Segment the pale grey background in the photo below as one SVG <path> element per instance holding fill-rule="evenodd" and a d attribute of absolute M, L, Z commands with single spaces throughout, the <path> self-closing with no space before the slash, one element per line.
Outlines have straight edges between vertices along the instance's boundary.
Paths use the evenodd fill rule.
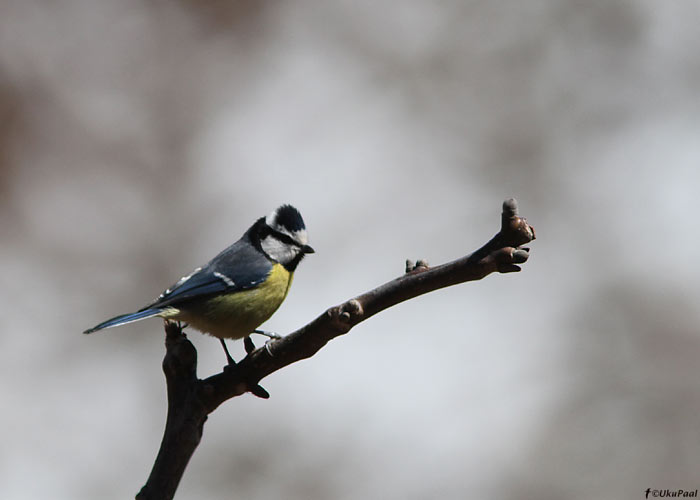
<path fill-rule="evenodd" d="M 285 334 L 330 306 L 398 275 L 407 256 L 440 263 L 475 249 L 497 231 L 501 200 L 514 195 L 539 235 L 523 272 L 447 289 L 393 308 L 332 343 L 313 359 L 288 368 L 264 381 L 273 398 L 240 397 L 215 411 L 181 485 L 178 498 L 389 499 L 640 499 L 646 488 L 700 488 L 698 280 L 696 198 L 700 182 L 700 3 L 696 1 L 429 2 L 69 1 L 59 3 L 3 0 L 0 4 L 0 122 L 1 328 L 0 496 L 4 499 L 120 499 L 133 497 L 147 477 L 161 437 L 165 413 L 162 330 L 156 319 L 86 337 L 79 332 L 107 317 L 140 307 L 172 282 L 238 238 L 251 222 L 284 201 L 302 209 L 316 253 L 302 264 L 287 302 L 265 327 Z M 224 358 L 217 341 L 192 333 L 200 355 L 200 376 L 220 370 Z"/>

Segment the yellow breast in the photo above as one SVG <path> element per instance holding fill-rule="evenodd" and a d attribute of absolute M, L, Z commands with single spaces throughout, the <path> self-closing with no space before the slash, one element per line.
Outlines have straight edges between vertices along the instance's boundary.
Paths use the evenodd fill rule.
<path fill-rule="evenodd" d="M 245 337 L 268 319 L 279 307 L 286 297 L 294 275 L 286 270 L 282 265 L 275 263 L 266 280 L 256 288 L 214 297 L 202 304 L 186 310 L 172 310 L 168 312 L 164 312 L 163 316 L 187 322 L 192 327 L 204 333 L 208 333 L 216 337 L 236 339 Z"/>

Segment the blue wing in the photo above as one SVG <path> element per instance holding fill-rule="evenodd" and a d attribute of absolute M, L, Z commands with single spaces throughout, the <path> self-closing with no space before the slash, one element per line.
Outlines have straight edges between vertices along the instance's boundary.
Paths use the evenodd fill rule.
<path fill-rule="evenodd" d="M 251 243 L 246 234 L 241 239 L 219 254 L 206 265 L 197 269 L 189 275 L 182 278 L 170 288 L 163 292 L 156 301 L 133 313 L 124 314 L 110 319 L 84 332 L 89 333 L 159 315 L 168 305 L 178 307 L 188 302 L 209 296 L 224 293 L 229 293 L 252 288 L 265 281 L 272 268 L 272 264 L 263 253 L 257 250 Z"/>
<path fill-rule="evenodd" d="M 244 240 L 240 240 L 214 258 L 205 266 L 182 278 L 170 288 L 164 291 L 156 301 L 143 308 L 142 311 L 156 307 L 161 308 L 171 305 L 175 306 L 190 300 L 223 293 L 229 293 L 252 288 L 263 282 L 267 277 L 272 268 L 271 262 L 260 252 L 248 242 Z"/>

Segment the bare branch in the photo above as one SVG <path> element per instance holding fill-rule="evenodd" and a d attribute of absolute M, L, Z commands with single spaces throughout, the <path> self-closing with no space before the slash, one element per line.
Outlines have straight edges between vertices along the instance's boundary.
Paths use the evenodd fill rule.
<path fill-rule="evenodd" d="M 314 355 L 329 341 L 350 331 L 355 325 L 396 304 L 432 291 L 457 284 L 481 279 L 494 272 L 504 273 L 519 272 L 521 264 L 527 261 L 530 250 L 521 246 L 535 239 L 534 229 L 517 212 L 517 203 L 512 199 L 503 202 L 501 230 L 487 243 L 472 254 L 442 265 L 430 267 L 423 260 L 414 264 L 407 260 L 406 274 L 328 310 L 306 325 L 285 337 L 271 341 L 263 347 L 252 351 L 236 366 L 202 380 L 196 378 L 196 351 L 176 324 L 166 323 L 166 354 L 163 364 L 167 382 L 169 407 L 164 438 L 151 475 L 136 499 L 144 500 L 172 498 L 189 459 L 199 443 L 206 416 L 228 399 L 250 392 L 261 397 L 268 397 L 267 392 L 258 385 L 260 380 L 283 367 Z"/>

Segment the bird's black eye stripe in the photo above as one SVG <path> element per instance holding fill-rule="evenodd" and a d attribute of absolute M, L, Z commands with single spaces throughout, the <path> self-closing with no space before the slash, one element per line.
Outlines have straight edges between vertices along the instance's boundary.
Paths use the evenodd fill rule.
<path fill-rule="evenodd" d="M 303 246 L 298 242 L 296 241 L 288 235 L 284 233 L 282 233 L 273 229 L 271 229 L 271 234 L 281 241 L 285 243 L 299 247 Z"/>

